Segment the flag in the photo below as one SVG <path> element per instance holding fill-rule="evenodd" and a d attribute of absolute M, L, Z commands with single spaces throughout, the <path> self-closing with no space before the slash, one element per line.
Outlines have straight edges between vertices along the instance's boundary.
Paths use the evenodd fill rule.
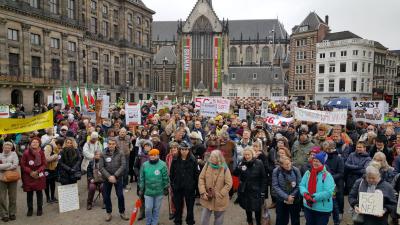
<path fill-rule="evenodd" d="M 79 107 L 81 106 L 80 96 L 80 92 L 79 85 L 76 90 L 75 99 L 76 106 L 80 106 Z"/>
<path fill-rule="evenodd" d="M 90 104 L 93 105 L 95 104 L 95 93 L 93 89 L 94 88 L 91 88 L 90 99 Z"/>
<path fill-rule="evenodd" d="M 84 92 L 83 102 L 87 110 L 88 108 L 89 110 L 89 94 L 87 88 L 88 87 L 85 87 Z"/>
<path fill-rule="evenodd" d="M 74 107 L 74 102 L 73 93 L 70 87 L 69 86 L 67 98 L 68 104 L 70 107 Z"/>
<path fill-rule="evenodd" d="M 67 105 L 67 91 L 65 86 L 63 84 L 62 95 L 63 101 L 63 105 Z"/>

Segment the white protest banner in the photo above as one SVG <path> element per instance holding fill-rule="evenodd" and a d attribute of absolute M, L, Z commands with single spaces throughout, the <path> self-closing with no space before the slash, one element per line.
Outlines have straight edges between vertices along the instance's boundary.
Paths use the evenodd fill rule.
<path fill-rule="evenodd" d="M 217 104 L 213 103 L 203 103 L 201 106 L 200 110 L 200 114 L 205 117 L 215 117 L 217 114 Z"/>
<path fill-rule="evenodd" d="M 102 97 L 107 95 L 107 90 L 98 90 L 97 93 L 97 100 L 101 100 L 104 98 Z"/>
<path fill-rule="evenodd" d="M 217 112 L 222 113 L 229 113 L 230 105 L 230 100 L 228 99 L 218 98 L 216 99 L 217 105 Z"/>
<path fill-rule="evenodd" d="M 165 108 L 171 109 L 172 107 L 172 100 L 160 100 L 162 101 L 158 101 L 157 110 L 158 111 L 162 109 L 166 109 Z"/>
<path fill-rule="evenodd" d="M 359 192 L 359 209 L 361 214 L 374 215 L 376 216 L 381 215 L 384 213 L 383 206 L 383 195 L 381 191 L 379 190 L 378 189 L 375 193 Z"/>
<path fill-rule="evenodd" d="M 106 95 L 103 95 L 102 98 L 102 103 L 101 114 L 101 118 L 108 118 L 109 111 L 110 105 L 110 96 Z"/>
<path fill-rule="evenodd" d="M 354 121 L 361 121 L 374 124 L 380 124 L 384 123 L 385 105 L 385 101 L 352 101 L 351 104 L 351 109 Z"/>
<path fill-rule="evenodd" d="M 397 110 L 400 111 L 400 98 L 398 98 L 398 103 Z"/>
<path fill-rule="evenodd" d="M 342 110 L 333 112 L 325 111 L 311 110 L 295 107 L 294 114 L 294 118 L 298 120 L 305 121 L 321 123 L 336 125 L 337 124 L 342 125 L 346 125 L 347 117 L 347 110 Z"/>
<path fill-rule="evenodd" d="M 245 109 L 239 109 L 239 119 L 242 120 L 246 120 L 247 116 L 247 110 Z"/>
<path fill-rule="evenodd" d="M 80 206 L 79 205 L 79 201 L 78 188 L 77 184 L 72 184 L 70 185 L 64 185 L 58 186 L 59 207 L 59 212 L 62 213 L 75 210 L 79 210 Z"/>
<path fill-rule="evenodd" d="M 202 104 L 205 103 L 215 103 L 215 100 L 213 98 L 205 97 L 199 97 L 195 98 L 195 109 L 200 109 Z"/>
<path fill-rule="evenodd" d="M 268 112 L 264 118 L 264 121 L 269 125 L 274 125 L 281 126 L 282 122 L 290 123 L 293 122 L 293 118 L 288 118 L 272 114 L 269 113 Z"/>
<path fill-rule="evenodd" d="M 268 113 L 268 103 L 267 101 L 263 101 L 261 107 L 261 116 L 262 118 L 266 118 L 266 116 Z"/>
<path fill-rule="evenodd" d="M 54 90 L 54 103 L 57 104 L 61 104 L 65 103 L 63 101 L 62 94 L 62 90 L 58 89 L 59 90 Z"/>
<path fill-rule="evenodd" d="M 125 106 L 125 111 L 126 117 L 125 115 L 127 125 L 140 125 L 141 123 L 141 109 L 140 104 L 132 104 L 126 103 Z"/>
<path fill-rule="evenodd" d="M 7 105 L 0 105 L 0 118 L 9 118 L 9 106 Z"/>

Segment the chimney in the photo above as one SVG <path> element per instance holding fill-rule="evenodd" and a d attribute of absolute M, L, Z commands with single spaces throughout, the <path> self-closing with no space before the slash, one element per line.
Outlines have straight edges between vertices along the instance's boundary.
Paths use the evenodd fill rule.
<path fill-rule="evenodd" d="M 329 16 L 327 14 L 325 17 L 325 22 L 328 26 L 329 24 Z"/>

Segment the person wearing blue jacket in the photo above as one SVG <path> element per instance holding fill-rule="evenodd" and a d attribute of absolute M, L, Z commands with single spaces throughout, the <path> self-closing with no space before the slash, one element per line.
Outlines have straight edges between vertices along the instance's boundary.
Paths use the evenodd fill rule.
<path fill-rule="evenodd" d="M 304 213 L 306 221 L 306 225 L 328 225 L 330 215 L 333 209 L 333 202 L 332 197 L 334 193 L 335 188 L 335 184 L 334 180 L 332 176 L 327 170 L 325 166 L 328 156 L 325 152 L 320 152 L 313 157 L 312 164 L 312 168 L 305 173 L 301 181 L 300 186 L 300 193 L 303 197 Z"/>

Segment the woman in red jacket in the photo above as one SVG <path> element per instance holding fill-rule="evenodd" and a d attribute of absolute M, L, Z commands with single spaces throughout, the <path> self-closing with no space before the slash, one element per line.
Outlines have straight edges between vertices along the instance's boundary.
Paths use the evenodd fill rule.
<path fill-rule="evenodd" d="M 34 137 L 31 141 L 28 149 L 24 151 L 21 162 L 22 177 L 23 185 L 23 189 L 27 194 L 27 201 L 28 209 L 27 216 L 32 216 L 33 212 L 33 195 L 36 191 L 37 203 L 37 216 L 41 216 L 43 212 L 42 208 L 43 204 L 43 194 L 42 190 L 46 189 L 46 184 L 45 169 L 47 165 L 44 153 L 40 148 L 41 144 L 40 138 Z"/>

